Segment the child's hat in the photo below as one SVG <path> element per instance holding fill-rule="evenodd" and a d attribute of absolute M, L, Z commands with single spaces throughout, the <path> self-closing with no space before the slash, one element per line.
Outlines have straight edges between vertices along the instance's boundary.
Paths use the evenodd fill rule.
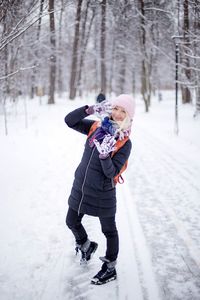
<path fill-rule="evenodd" d="M 121 94 L 112 101 L 112 106 L 120 106 L 124 108 L 128 114 L 131 119 L 134 117 L 135 111 L 135 101 L 133 97 L 131 95 L 127 94 Z"/>

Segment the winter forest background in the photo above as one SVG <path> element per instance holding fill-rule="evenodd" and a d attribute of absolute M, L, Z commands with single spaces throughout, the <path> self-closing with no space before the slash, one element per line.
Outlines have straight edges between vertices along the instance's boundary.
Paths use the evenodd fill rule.
<path fill-rule="evenodd" d="M 98 0 L 78 0 L 74 1 L 66 0 L 3 0 L 0 4 L 0 96 L 1 105 L 6 115 L 6 104 L 17 102 L 22 94 L 32 99 L 35 95 L 39 96 L 48 95 L 48 104 L 55 103 L 55 92 L 61 96 L 66 91 L 72 101 L 77 96 L 93 92 L 97 94 L 101 91 L 108 97 L 112 92 L 116 94 L 125 93 L 140 93 L 144 102 L 146 111 L 148 111 L 151 104 L 151 96 L 157 94 L 160 100 L 162 96 L 160 91 L 175 88 L 175 43 L 179 48 L 178 79 L 182 103 L 193 103 L 195 116 L 200 109 L 200 0 L 153 1 L 139 0 Z"/>
<path fill-rule="evenodd" d="M 2 300 L 65 300 L 111 300 L 200 300 L 200 201 L 200 138 L 200 0 L 95 0 L 0 0 L 0 192 L 0 235 L 1 239 L 0 256 L 0 296 Z M 72 185 L 74 172 L 81 157 L 86 137 L 67 127 L 64 121 L 65 115 L 79 106 L 94 104 L 97 96 L 101 91 L 109 99 L 121 93 L 131 93 L 135 99 L 137 107 L 131 134 L 133 147 L 124 184 L 117 187 L 118 199 L 117 221 L 120 239 L 120 252 L 117 267 L 118 279 L 99 289 L 91 285 L 90 281 L 100 268 L 99 256 L 104 256 L 105 240 L 100 229 L 98 219 L 85 216 L 85 224 L 91 238 L 98 242 L 99 246 L 91 263 L 84 270 L 79 262 L 80 257 L 75 255 L 73 237 L 65 224 L 67 201 Z M 174 116 L 178 111 L 178 118 L 174 134 Z"/>

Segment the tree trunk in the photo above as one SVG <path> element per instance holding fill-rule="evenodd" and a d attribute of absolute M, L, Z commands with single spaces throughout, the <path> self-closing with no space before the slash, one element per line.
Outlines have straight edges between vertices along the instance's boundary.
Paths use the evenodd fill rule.
<path fill-rule="evenodd" d="M 105 51 L 106 33 L 106 0 L 103 0 L 101 3 L 101 8 L 102 8 L 101 12 L 102 17 L 101 22 L 101 52 L 100 50 L 101 56 L 101 91 L 105 96 L 106 92 L 106 73 L 105 56 Z"/>
<path fill-rule="evenodd" d="M 54 96 L 55 91 L 56 73 L 56 61 L 55 50 L 56 46 L 55 33 L 55 28 L 54 9 L 54 0 L 49 0 L 49 8 L 50 26 L 50 39 L 51 49 L 50 64 L 49 83 L 49 89 L 48 104 L 53 104 L 55 103 Z"/>
<path fill-rule="evenodd" d="M 196 104 L 194 116 L 196 116 L 200 114 L 200 71 L 196 69 L 200 69 L 200 65 L 198 57 L 200 56 L 199 45 L 198 38 L 197 38 L 200 32 L 200 13 L 198 0 L 195 0 L 194 17 L 195 15 L 194 26 L 194 35 L 195 39 L 194 44 L 194 57 L 195 55 L 194 64 L 195 68 L 196 68 L 194 76 L 195 76 L 195 90 Z"/>
<path fill-rule="evenodd" d="M 81 53 L 79 67 L 78 80 L 78 84 L 77 84 L 79 91 L 79 96 L 82 96 L 82 72 L 84 64 L 84 60 L 87 47 L 88 42 L 90 35 L 91 29 L 95 14 L 95 10 L 93 10 L 93 13 L 91 18 L 90 21 L 88 28 L 87 35 L 86 32 L 86 25 L 88 13 L 88 9 L 89 7 L 90 1 L 88 1 L 87 4 L 84 21 L 83 24 L 82 28 L 81 43 Z"/>
<path fill-rule="evenodd" d="M 145 111 L 148 112 L 149 110 L 148 96 L 147 91 L 147 72 L 145 62 L 143 58 L 142 63 L 141 80 L 141 94 L 142 94 L 145 106 Z"/>
<path fill-rule="evenodd" d="M 121 58 L 121 62 L 119 74 L 120 75 L 119 78 L 119 92 L 120 94 L 125 93 L 124 87 L 125 87 L 126 70 L 126 52 L 124 51 L 121 56 L 122 56 Z"/>
<path fill-rule="evenodd" d="M 99 92 L 99 76 L 98 63 L 98 59 L 97 55 L 94 55 L 94 63 L 93 61 L 94 67 L 94 89 L 96 94 L 100 93 Z M 94 49 L 95 53 L 98 53 L 98 36 L 96 33 L 94 36 Z M 98 32 L 99 26 L 97 22 L 97 19 L 95 19 L 94 30 L 94 32 Z"/>
<path fill-rule="evenodd" d="M 44 4 L 44 0 L 40 0 L 40 10 L 38 24 L 37 34 L 37 38 L 38 42 L 40 38 L 41 27 L 41 23 L 43 10 Z"/>
<path fill-rule="evenodd" d="M 188 0 L 184 0 L 183 6 L 184 8 L 184 20 L 183 29 L 184 45 L 183 49 L 182 58 L 184 76 L 185 80 L 189 83 L 191 82 L 191 77 L 190 62 L 188 56 L 190 53 L 190 47 L 189 28 L 189 13 Z M 186 82 L 186 84 L 181 86 L 182 96 L 182 103 L 190 103 L 192 100 L 192 98 L 190 90 Z"/>
<path fill-rule="evenodd" d="M 136 72 L 134 68 L 133 67 L 132 74 L 132 91 L 133 97 L 135 97 L 136 91 Z"/>
<path fill-rule="evenodd" d="M 37 74 L 37 67 L 33 69 L 31 79 L 31 99 L 34 98 L 35 92 L 37 95 L 38 89 L 38 82 L 36 82 Z M 37 33 L 37 40 L 38 42 L 40 38 L 41 26 L 42 14 L 43 12 L 44 0 L 40 0 L 40 8 L 38 24 Z M 36 61 L 34 63 L 35 67 L 37 65 L 38 55 L 38 51 L 36 50 L 35 54 L 36 58 Z"/>
<path fill-rule="evenodd" d="M 140 0 L 141 8 L 141 18 L 140 16 L 141 22 L 141 46 L 142 60 L 141 65 L 142 63 L 141 70 L 141 91 L 145 105 L 145 111 L 148 112 L 149 110 L 150 103 L 151 99 L 151 92 L 150 73 L 150 63 L 148 62 L 148 58 L 146 46 L 146 36 L 145 19 L 144 0 Z"/>
<path fill-rule="evenodd" d="M 78 50 L 79 40 L 80 30 L 81 12 L 82 0 L 78 0 L 78 4 L 77 8 L 75 24 L 75 31 L 73 47 L 72 58 L 71 72 L 70 81 L 70 92 L 69 97 L 72 101 L 76 96 L 77 86 L 77 70 L 78 54 Z"/>
<path fill-rule="evenodd" d="M 63 90 L 62 70 L 62 65 L 61 60 L 62 54 L 61 56 L 62 51 L 61 47 L 62 43 L 62 21 L 63 13 L 64 9 L 63 0 L 61 0 L 62 7 L 61 8 L 59 22 L 59 30 L 58 47 L 59 51 L 58 64 L 58 91 L 60 98 Z"/>
<path fill-rule="evenodd" d="M 114 64 L 115 58 L 114 60 L 115 52 L 115 38 L 113 38 L 112 45 L 112 54 L 111 59 L 109 79 L 109 89 L 108 91 L 110 96 L 111 94 L 113 89 L 112 86 L 113 82 L 114 70 Z"/>
<path fill-rule="evenodd" d="M 6 44 L 4 51 L 3 49 L 4 57 L 5 66 L 4 69 L 5 75 L 7 75 L 9 73 L 8 68 L 8 47 Z M 3 92 L 6 94 L 9 94 L 10 93 L 9 80 L 8 78 L 5 78 L 5 87 Z M 3 35 L 4 37 L 4 33 L 6 32 L 6 23 L 4 19 L 3 22 Z"/>

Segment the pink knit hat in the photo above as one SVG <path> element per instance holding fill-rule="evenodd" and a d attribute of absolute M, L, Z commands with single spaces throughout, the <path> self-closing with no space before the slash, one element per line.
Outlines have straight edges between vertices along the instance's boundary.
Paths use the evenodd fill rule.
<path fill-rule="evenodd" d="M 120 106 L 124 108 L 128 114 L 131 119 L 134 117 L 135 111 L 135 101 L 131 95 L 125 94 L 121 94 L 112 101 L 112 106 Z"/>

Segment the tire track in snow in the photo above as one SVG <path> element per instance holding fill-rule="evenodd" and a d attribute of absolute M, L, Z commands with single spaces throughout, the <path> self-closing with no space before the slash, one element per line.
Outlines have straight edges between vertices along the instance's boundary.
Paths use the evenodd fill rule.
<path fill-rule="evenodd" d="M 186 164 L 188 157 L 182 153 L 178 152 L 172 148 L 170 144 L 165 143 L 157 137 L 153 136 L 153 134 L 145 131 L 145 129 L 139 127 L 140 135 L 145 137 L 142 142 L 144 144 L 141 150 L 145 149 L 146 150 L 151 151 L 153 157 L 155 156 L 158 161 L 165 167 L 165 169 L 169 171 L 169 175 L 172 172 L 176 172 L 176 174 L 180 176 L 181 180 L 185 183 L 189 183 L 191 187 L 200 192 L 199 182 L 200 176 L 200 167 L 192 161 L 189 162 Z M 193 163 L 192 169 L 190 166 L 191 162 Z"/>
<path fill-rule="evenodd" d="M 199 237 L 199 219 L 200 207 L 197 195 L 200 191 L 198 182 L 199 180 L 200 170 L 197 163 L 196 165 L 182 153 L 171 147 L 167 147 L 165 143 L 142 128 L 138 128 L 138 132 L 134 132 L 137 143 L 135 146 L 135 161 L 130 163 L 133 176 L 129 181 L 136 180 L 136 186 L 131 186 L 134 198 L 138 196 L 137 207 L 140 218 L 146 237 L 152 248 L 154 263 L 154 268 L 158 270 L 160 279 L 165 281 L 161 285 L 164 299 L 199 299 L 200 295 L 200 288 L 198 283 L 198 279 L 200 275 L 200 256 Z M 166 271 L 172 271 L 173 261 L 176 272 L 171 275 L 175 282 L 174 286 L 171 278 L 168 278 Z M 168 220 L 170 220 L 174 226 L 174 230 L 171 234 L 168 241 L 166 239 L 168 234 L 167 230 L 172 228 Z M 157 238 L 152 230 L 160 234 L 160 241 L 152 241 L 148 238 Z M 158 265 L 157 261 L 163 263 L 163 267 Z M 180 286 L 181 282 L 185 282 L 184 286 Z M 162 241 L 167 243 L 162 245 Z M 173 248 L 170 249 L 170 243 Z M 159 246 L 160 249 L 154 248 Z M 161 230 L 163 225 L 163 233 Z M 146 138 L 141 139 L 141 136 Z M 156 227 L 158 223 L 158 230 Z"/>
<path fill-rule="evenodd" d="M 145 172 L 143 172 L 143 176 L 145 176 L 147 181 L 149 185 L 154 187 L 155 194 L 159 195 L 159 201 L 161 201 L 163 206 L 170 217 L 173 221 L 178 231 L 181 238 L 183 239 L 189 250 L 193 258 L 200 269 L 200 249 L 195 245 L 195 241 L 191 238 L 192 230 L 190 230 L 190 234 L 188 233 L 188 229 L 186 229 L 186 224 L 181 221 L 180 216 L 178 217 L 177 213 L 174 208 L 169 206 L 169 201 L 166 202 L 166 199 L 170 200 L 172 193 L 172 189 L 176 190 L 176 202 L 177 199 L 181 202 L 185 201 L 188 202 L 187 195 L 185 198 L 183 195 L 183 187 L 187 185 L 187 189 L 198 191 L 200 192 L 200 190 L 196 182 L 194 184 L 191 180 L 191 175 L 192 171 L 187 168 L 185 163 L 183 168 L 183 158 L 178 156 L 178 160 L 175 160 L 174 156 L 169 151 L 160 141 L 155 142 L 154 136 L 149 136 L 145 141 L 145 145 L 144 149 L 148 149 L 153 152 L 155 157 L 157 158 L 157 164 L 159 161 L 159 168 L 163 169 L 166 177 L 166 173 L 171 174 L 175 174 L 179 185 L 174 182 L 174 176 L 168 176 L 167 180 L 169 184 L 168 183 L 168 187 L 160 184 L 161 178 L 158 177 L 158 181 L 154 182 L 150 180 L 151 176 L 147 176 Z M 194 210 L 194 213 L 200 214 L 200 208 L 199 203 L 195 202 L 194 206 L 196 209 L 196 213 Z M 198 180 L 198 175 L 200 175 L 200 170 L 199 173 L 193 173 L 194 177 L 192 177 L 194 181 Z M 155 172 L 153 164 L 151 162 L 151 167 L 152 179 L 154 171 Z M 172 164 L 176 161 L 176 165 Z M 149 145 L 151 145 L 150 150 Z M 152 144 L 152 140 L 154 141 Z M 189 199 L 189 193 L 188 196 Z"/>
<path fill-rule="evenodd" d="M 146 243 L 142 228 L 139 221 L 135 204 L 134 198 L 131 193 L 127 184 L 124 186 L 119 188 L 118 205 L 119 209 L 123 210 L 123 217 L 121 220 L 122 233 L 128 231 L 129 237 L 125 244 L 124 254 L 127 255 L 127 263 L 126 268 L 130 270 L 130 274 L 127 274 L 125 281 L 128 287 L 129 285 L 130 294 L 133 297 L 123 297 L 119 299 L 135 299 L 137 300 L 142 299 L 159 300 L 160 298 L 159 291 L 152 266 L 150 253 Z M 135 284 L 135 292 L 132 291 Z M 122 223 L 127 225 L 123 226 L 122 227 Z"/>
<path fill-rule="evenodd" d="M 69 264 L 69 258 L 67 258 L 64 248 L 64 244 L 59 243 L 55 245 L 51 243 L 48 251 L 49 255 L 48 259 L 43 264 L 39 270 L 36 269 L 35 272 L 34 277 L 38 277 L 38 280 L 34 284 L 36 286 L 38 281 L 38 287 L 33 288 L 33 290 L 37 291 L 37 294 L 33 295 L 33 299 L 38 299 L 45 300 L 56 299 L 60 300 L 63 299 L 62 294 L 64 290 L 64 286 L 63 281 L 65 269 L 64 266 Z"/>
<path fill-rule="evenodd" d="M 199 284 L 200 270 L 198 266 L 199 259 L 198 255 L 199 251 L 185 229 L 184 224 L 177 219 L 177 217 L 171 208 L 167 206 L 167 202 L 168 198 L 154 187 L 153 187 L 145 171 L 138 174 L 142 179 L 142 187 L 140 184 L 140 190 L 143 186 L 148 191 L 142 193 L 144 199 L 141 203 L 141 194 L 134 191 L 133 197 L 138 201 L 137 208 L 139 210 L 140 218 L 147 240 L 150 245 L 153 259 L 154 268 L 158 274 L 157 279 L 160 283 L 159 283 L 163 299 L 174 300 L 198 300 L 200 296 L 200 288 Z M 173 223 L 174 228 L 170 224 L 169 220 Z M 167 272 L 171 273 L 170 278 Z M 150 185 L 152 189 L 148 189 Z M 155 234 L 151 232 L 155 230 Z"/>

